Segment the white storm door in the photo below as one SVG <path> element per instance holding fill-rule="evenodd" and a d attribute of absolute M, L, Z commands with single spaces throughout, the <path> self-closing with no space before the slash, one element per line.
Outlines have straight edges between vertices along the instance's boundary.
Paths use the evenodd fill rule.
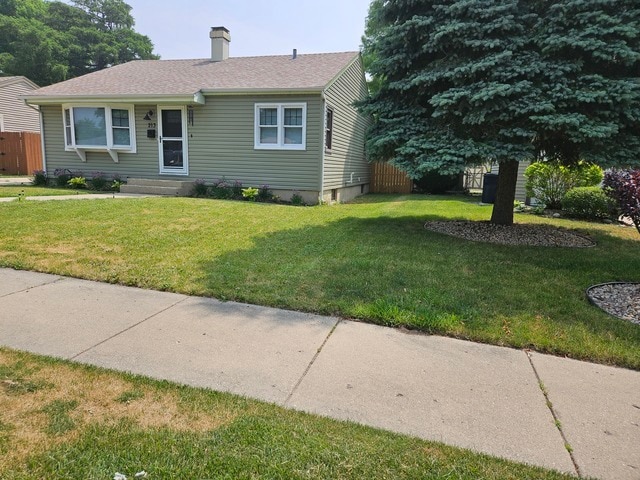
<path fill-rule="evenodd" d="M 159 135 L 158 139 L 159 143 L 160 169 L 160 174 L 188 175 L 188 161 L 186 111 L 185 107 L 159 107 Z"/>

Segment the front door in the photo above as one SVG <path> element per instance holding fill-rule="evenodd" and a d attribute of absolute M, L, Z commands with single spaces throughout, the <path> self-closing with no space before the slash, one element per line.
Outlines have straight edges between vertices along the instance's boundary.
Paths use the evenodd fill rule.
<path fill-rule="evenodd" d="M 160 174 L 188 175 L 188 158 L 186 140 L 186 116 L 184 107 L 159 107 L 159 138 Z"/>

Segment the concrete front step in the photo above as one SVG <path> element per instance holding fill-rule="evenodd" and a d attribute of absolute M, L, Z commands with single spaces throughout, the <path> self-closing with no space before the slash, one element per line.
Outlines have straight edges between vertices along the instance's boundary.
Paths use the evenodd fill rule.
<path fill-rule="evenodd" d="M 165 180 L 144 179 L 136 178 L 128 178 L 127 184 L 121 185 L 121 193 L 129 193 L 148 194 L 174 196 L 185 196 L 190 194 L 193 185 L 193 181 Z"/>

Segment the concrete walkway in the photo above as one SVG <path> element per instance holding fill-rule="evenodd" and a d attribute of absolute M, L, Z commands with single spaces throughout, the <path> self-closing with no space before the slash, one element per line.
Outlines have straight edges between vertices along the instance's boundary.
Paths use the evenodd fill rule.
<path fill-rule="evenodd" d="M 292 408 L 361 423 L 579 475 L 610 479 L 640 479 L 640 372 L 626 370 L 539 354 L 440 337 L 404 333 L 398 330 L 327 317 L 99 283 L 37 273 L 0 269 L 0 345 L 95 365 L 252 397 Z"/>

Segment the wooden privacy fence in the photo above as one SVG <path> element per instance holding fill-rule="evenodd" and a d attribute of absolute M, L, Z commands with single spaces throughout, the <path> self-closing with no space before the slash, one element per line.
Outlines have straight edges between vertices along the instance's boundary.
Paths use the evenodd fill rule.
<path fill-rule="evenodd" d="M 5 175 L 31 175 L 36 170 L 42 170 L 42 161 L 41 138 L 39 133 L 25 132 L 0 132 L 0 174 Z"/>
<path fill-rule="evenodd" d="M 387 163 L 381 162 L 375 162 L 371 164 L 371 193 L 400 193 L 404 194 L 411 193 L 413 188 L 413 182 L 406 174 L 406 173 Z"/>

